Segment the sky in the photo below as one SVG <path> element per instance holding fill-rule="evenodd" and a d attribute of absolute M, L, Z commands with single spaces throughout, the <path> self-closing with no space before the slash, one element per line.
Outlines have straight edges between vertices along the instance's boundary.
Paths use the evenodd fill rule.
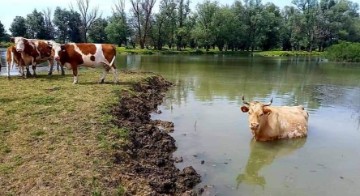
<path fill-rule="evenodd" d="M 22 16 L 26 19 L 26 15 L 31 13 L 35 8 L 39 11 L 45 10 L 49 7 L 54 11 L 57 6 L 64 8 L 69 8 L 70 3 L 72 3 L 75 9 L 76 0 L 5 0 L 1 0 L 0 7 L 0 21 L 5 27 L 8 33 L 11 24 L 15 16 Z M 99 6 L 99 10 L 102 12 L 102 16 L 105 17 L 112 15 L 112 8 L 116 0 L 90 0 L 90 7 Z M 288 5 L 292 5 L 290 0 L 262 0 L 263 4 L 268 2 L 272 2 L 281 8 Z M 194 10 L 196 5 L 203 2 L 205 0 L 190 0 L 190 6 L 191 10 Z M 216 0 L 222 5 L 231 5 L 236 0 Z M 130 4 L 130 0 L 125 0 L 125 8 L 126 12 L 129 12 L 131 6 Z M 157 12 L 159 5 L 160 0 L 156 0 L 156 4 L 154 7 L 154 11 Z M 352 1 L 360 4 L 360 0 L 354 0 Z"/>

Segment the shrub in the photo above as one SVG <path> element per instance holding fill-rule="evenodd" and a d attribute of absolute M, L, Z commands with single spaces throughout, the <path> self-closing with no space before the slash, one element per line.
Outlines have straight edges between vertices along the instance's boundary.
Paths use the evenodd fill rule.
<path fill-rule="evenodd" d="M 333 45 L 326 49 L 325 55 L 328 59 L 336 61 L 356 62 L 360 62 L 360 43 L 342 42 L 341 43 Z"/>

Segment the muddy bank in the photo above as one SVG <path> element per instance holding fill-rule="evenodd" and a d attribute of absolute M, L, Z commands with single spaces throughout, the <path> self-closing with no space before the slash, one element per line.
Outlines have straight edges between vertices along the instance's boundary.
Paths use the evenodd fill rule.
<path fill-rule="evenodd" d="M 154 76 L 149 78 L 144 82 L 133 85 L 133 91 L 123 92 L 120 103 L 112 112 L 116 117 L 115 124 L 121 127 L 126 127 L 128 130 L 128 142 L 120 147 L 114 154 L 114 162 L 120 166 L 121 170 L 118 178 L 125 187 L 127 195 L 195 195 L 191 189 L 200 182 L 200 177 L 192 167 L 185 168 L 181 171 L 175 167 L 174 163 L 176 158 L 171 155 L 176 149 L 175 140 L 167 133 L 173 131 L 173 124 L 170 122 L 155 121 L 150 119 L 150 112 L 156 111 L 157 107 L 162 101 L 165 93 L 172 84 L 159 76 Z"/>

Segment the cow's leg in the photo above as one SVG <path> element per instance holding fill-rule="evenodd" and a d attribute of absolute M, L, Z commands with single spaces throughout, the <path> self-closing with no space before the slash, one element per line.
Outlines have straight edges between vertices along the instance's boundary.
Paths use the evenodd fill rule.
<path fill-rule="evenodd" d="M 110 69 L 110 65 L 109 67 L 108 65 L 104 63 L 103 66 L 104 68 L 102 77 L 100 79 L 99 83 L 104 83 L 105 79 L 106 76 Z"/>
<path fill-rule="evenodd" d="M 48 75 L 52 75 L 53 70 L 53 66 L 54 62 L 53 60 L 48 60 L 49 70 Z"/>
<path fill-rule="evenodd" d="M 34 65 L 32 65 L 33 75 L 35 78 L 37 76 L 36 71 L 36 64 Z"/>
<path fill-rule="evenodd" d="M 73 84 L 77 84 L 78 82 L 78 70 L 77 66 L 72 66 L 73 74 L 74 79 Z"/>
<path fill-rule="evenodd" d="M 28 76 L 31 76 L 31 74 L 29 70 L 29 67 L 27 66 L 19 66 L 19 68 L 21 71 L 22 77 L 26 79 Z M 25 72 L 26 69 L 26 74 Z"/>
<path fill-rule="evenodd" d="M 61 74 L 63 76 L 65 76 L 64 66 L 60 64 Z M 59 62 L 58 65 L 59 67 Z"/>
<path fill-rule="evenodd" d="M 112 70 L 114 75 L 114 82 L 115 84 L 118 83 L 118 74 L 117 69 L 115 63 L 113 63 L 111 67 Z"/>
<path fill-rule="evenodd" d="M 27 77 L 31 77 L 32 75 L 29 69 L 29 66 L 21 66 L 22 71 L 23 73 L 21 74 L 25 75 L 25 79 Z M 26 69 L 26 75 L 25 72 L 25 67 Z"/>

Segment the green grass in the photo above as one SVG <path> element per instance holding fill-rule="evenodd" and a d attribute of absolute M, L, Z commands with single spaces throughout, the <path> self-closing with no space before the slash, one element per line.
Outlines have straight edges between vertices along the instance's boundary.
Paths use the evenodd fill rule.
<path fill-rule="evenodd" d="M 112 195 L 123 191 L 115 187 L 107 187 L 101 179 L 105 178 L 113 163 L 111 153 L 120 146 L 126 140 L 128 131 L 123 128 L 119 128 L 111 123 L 114 117 L 108 112 L 120 100 L 122 90 L 129 90 L 132 84 L 146 79 L 152 74 L 128 73 L 119 73 L 120 84 L 113 84 L 110 73 L 105 84 L 98 84 L 102 69 L 80 69 L 79 84 L 72 85 L 72 77 L 69 72 L 64 76 L 57 75 L 49 76 L 44 73 L 39 73 L 39 77 L 24 79 L 14 75 L 9 81 L 6 77 L 0 77 L 0 195 L 8 193 L 34 195 Z M 95 176 L 97 180 L 95 187 L 93 180 Z"/>

